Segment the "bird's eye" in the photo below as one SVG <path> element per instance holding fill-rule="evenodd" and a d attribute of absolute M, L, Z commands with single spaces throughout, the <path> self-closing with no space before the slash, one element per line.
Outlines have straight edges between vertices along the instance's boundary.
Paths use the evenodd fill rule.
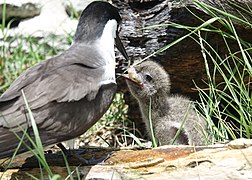
<path fill-rule="evenodd" d="M 152 77 L 150 74 L 145 74 L 144 77 L 146 80 L 147 81 L 149 82 L 152 81 L 153 78 Z"/>

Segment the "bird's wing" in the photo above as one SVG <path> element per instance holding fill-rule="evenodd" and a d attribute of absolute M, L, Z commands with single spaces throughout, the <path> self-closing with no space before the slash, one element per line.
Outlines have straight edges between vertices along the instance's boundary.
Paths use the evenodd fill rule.
<path fill-rule="evenodd" d="M 87 48 L 91 47 L 74 46 L 60 56 L 56 57 L 40 63 L 30 68 L 20 75 L 12 84 L 3 94 L 0 98 L 0 103 L 6 102 L 12 100 L 21 96 L 21 90 L 23 89 L 27 97 L 28 95 L 28 102 L 31 101 L 38 105 L 40 101 L 45 101 L 41 105 L 50 101 L 57 100 L 58 102 L 79 100 L 87 95 L 87 94 L 94 95 L 101 85 L 98 82 L 102 81 L 103 75 L 105 70 L 104 67 L 105 63 L 103 58 L 95 51 Z M 81 48 L 86 49 L 84 51 L 79 48 Z M 37 104 L 34 102 L 38 100 Z"/>
<path fill-rule="evenodd" d="M 32 108 L 40 107 L 47 103 L 51 101 L 64 102 L 68 102 L 77 101 L 87 96 L 87 99 L 92 100 L 96 95 L 99 89 L 102 84 L 100 83 L 103 79 L 104 67 L 93 69 L 86 67 L 81 64 L 70 64 L 72 65 L 65 66 L 55 70 L 46 75 L 42 77 L 34 83 L 24 89 L 24 92 L 28 99 Z"/>
<path fill-rule="evenodd" d="M 71 102 L 85 98 L 89 101 L 93 100 L 96 96 L 100 87 L 104 84 L 100 83 L 104 80 L 104 72 L 105 70 L 103 66 L 99 67 L 89 67 L 84 64 L 82 59 L 78 61 L 75 59 L 56 65 L 54 64 L 58 63 L 56 60 L 63 60 L 65 59 L 58 58 L 54 59 L 48 60 L 37 65 L 24 72 L 10 87 L 0 98 L 0 127 L 15 127 L 17 123 L 15 119 L 21 119 L 17 122 L 21 124 L 25 123 L 25 119 L 20 117 L 23 113 L 22 111 L 24 103 L 21 91 L 22 89 L 32 111 L 52 102 Z M 100 56 L 94 56 L 94 58 L 98 58 Z M 110 81 L 115 84 L 114 80 Z"/>

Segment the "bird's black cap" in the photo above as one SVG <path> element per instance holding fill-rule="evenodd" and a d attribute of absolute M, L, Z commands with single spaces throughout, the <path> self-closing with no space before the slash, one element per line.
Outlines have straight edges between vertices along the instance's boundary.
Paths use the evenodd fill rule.
<path fill-rule="evenodd" d="M 102 35 L 103 30 L 108 20 L 114 19 L 117 21 L 118 25 L 122 20 L 119 14 L 118 9 L 109 3 L 108 2 L 98 1 L 94 1 L 88 5 L 82 13 L 78 24 L 77 29 L 74 40 L 75 42 L 80 41 L 85 41 L 87 42 L 92 41 L 98 38 Z"/>

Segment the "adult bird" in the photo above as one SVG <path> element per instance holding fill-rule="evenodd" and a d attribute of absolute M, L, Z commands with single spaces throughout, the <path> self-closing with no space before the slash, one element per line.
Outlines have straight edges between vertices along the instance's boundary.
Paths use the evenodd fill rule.
<path fill-rule="evenodd" d="M 11 156 L 16 149 L 20 141 L 16 136 L 22 137 L 25 130 L 32 138 L 34 135 L 21 91 L 23 91 L 36 122 L 39 131 L 42 144 L 46 146 L 68 140 L 77 137 L 87 131 L 106 111 L 112 102 L 117 87 L 115 79 L 115 62 L 114 43 L 126 59 L 128 59 L 126 52 L 118 36 L 118 26 L 121 20 L 118 9 L 106 2 L 96 1 L 88 5 L 82 13 L 78 24 L 73 43 L 70 48 L 57 56 L 44 61 L 30 68 L 21 74 L 2 95 L 0 99 L 0 158 Z M 25 137 L 23 143 L 17 152 L 20 153 L 27 151 L 25 144 L 30 146 L 29 140 Z"/>
<path fill-rule="evenodd" d="M 132 95 L 137 99 L 140 109 L 142 117 L 147 129 L 149 137 L 151 137 L 150 114 L 151 114 L 152 125 L 154 132 L 155 137 L 162 145 L 171 144 L 173 141 L 177 132 L 179 132 L 179 134 L 175 142 L 173 143 L 178 144 L 201 145 L 206 145 L 206 140 L 205 133 L 207 129 L 207 125 L 204 119 L 197 114 L 194 109 L 193 104 L 189 99 L 183 96 L 179 95 L 170 94 L 170 87 L 171 85 L 169 75 L 163 68 L 163 67 L 153 61 L 148 60 L 141 63 L 132 67 L 128 69 L 129 77 L 126 77 L 128 86 Z"/>

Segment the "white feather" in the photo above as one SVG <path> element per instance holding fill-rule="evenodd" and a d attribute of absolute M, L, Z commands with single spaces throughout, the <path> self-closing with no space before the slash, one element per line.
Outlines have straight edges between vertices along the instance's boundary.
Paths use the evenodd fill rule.
<path fill-rule="evenodd" d="M 101 83 L 102 84 L 115 83 L 115 56 L 114 47 L 116 35 L 117 25 L 117 21 L 115 20 L 109 20 L 106 24 L 103 31 L 101 38 L 97 40 L 96 44 L 96 48 L 100 49 L 99 50 L 99 51 L 104 58 L 106 65 L 104 66 L 105 72 L 103 76 L 103 80 L 104 79 Z"/>

